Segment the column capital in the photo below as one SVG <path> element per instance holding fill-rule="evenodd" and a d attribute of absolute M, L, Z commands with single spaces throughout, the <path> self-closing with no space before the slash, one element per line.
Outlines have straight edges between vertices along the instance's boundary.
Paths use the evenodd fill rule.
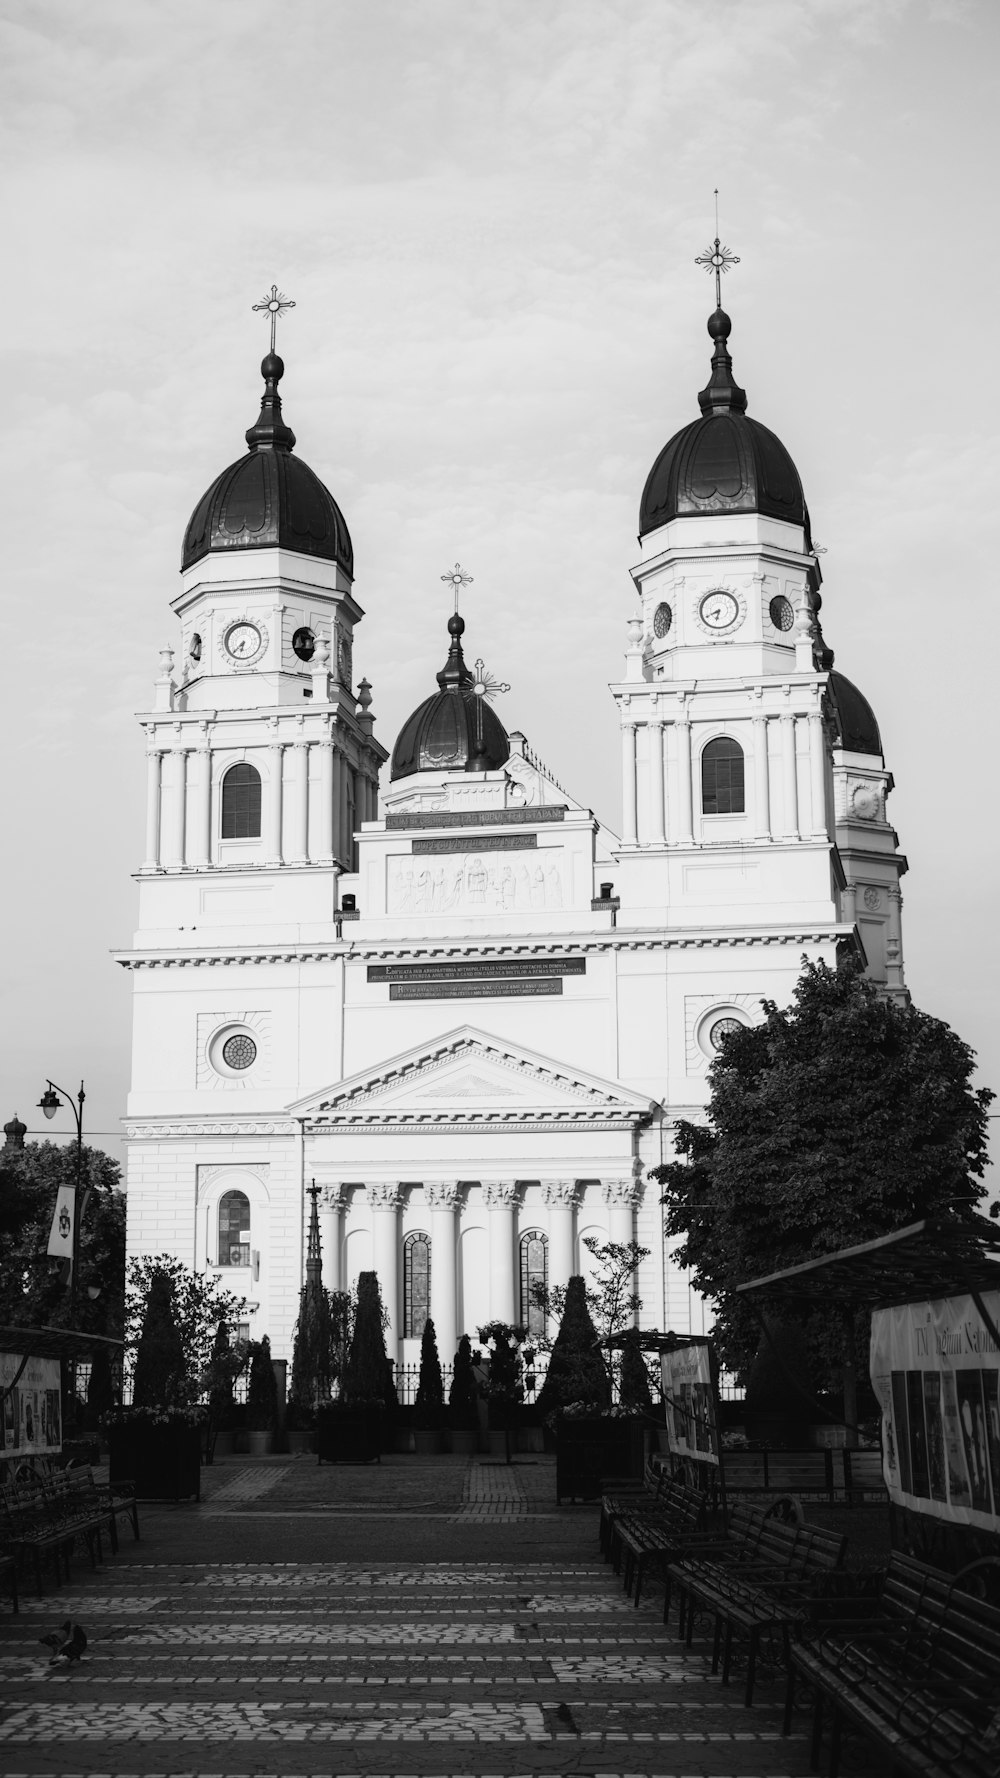
<path fill-rule="evenodd" d="M 542 1188 L 543 1199 L 547 1206 L 560 1206 L 572 1208 L 576 1204 L 577 1198 L 577 1182 L 573 1179 L 564 1179 L 544 1182 Z"/>
<path fill-rule="evenodd" d="M 641 1178 L 632 1176 L 614 1179 L 602 1180 L 601 1184 L 602 1196 L 605 1205 L 619 1204 L 634 1207 L 640 1199 L 642 1188 Z"/>
<path fill-rule="evenodd" d="M 374 1209 L 397 1210 L 401 1202 L 401 1185 L 396 1182 L 384 1181 L 382 1182 L 367 1182 L 365 1188 L 369 1205 Z"/>
<path fill-rule="evenodd" d="M 459 1206 L 460 1188 L 458 1181 L 424 1181 L 424 1192 L 428 1203 L 432 1209 L 456 1210 Z"/>
<path fill-rule="evenodd" d="M 323 1183 L 320 1187 L 320 1202 L 325 1210 L 339 1211 L 345 1207 L 344 1186 L 339 1183 Z"/>
<path fill-rule="evenodd" d="M 483 1187 L 484 1200 L 489 1209 L 513 1208 L 517 1199 L 517 1182 L 512 1180 L 506 1181 L 492 1181 L 484 1182 Z"/>

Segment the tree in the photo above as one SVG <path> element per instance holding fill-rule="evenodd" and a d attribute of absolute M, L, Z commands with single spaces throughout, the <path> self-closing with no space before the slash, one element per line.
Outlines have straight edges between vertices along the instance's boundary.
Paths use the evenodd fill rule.
<path fill-rule="evenodd" d="M 76 1148 L 45 1141 L 29 1143 L 21 1150 L 4 1150 L 0 1175 L 0 1320 L 10 1325 L 62 1327 L 69 1326 L 69 1300 L 65 1264 L 46 1254 L 58 1186 L 76 1184 Z M 116 1339 L 122 1335 L 125 1258 L 125 1197 L 120 1188 L 119 1164 L 104 1152 L 85 1146 L 82 1151 L 84 1192 L 89 1194 L 80 1227 L 80 1261 L 74 1319 L 78 1329 Z"/>
<path fill-rule="evenodd" d="M 735 1292 L 738 1284 L 932 1216 L 980 1231 L 990 1091 L 971 1088 L 974 1054 L 944 1022 L 878 993 L 855 958 L 837 970 L 807 960 L 790 1008 L 764 1001 L 765 1022 L 728 1033 L 711 1068 L 707 1128 L 680 1121 L 674 1128 L 678 1159 L 652 1171 L 664 1188 L 665 1233 L 679 1241 L 677 1259 L 716 1308 L 715 1338 L 722 1363 L 739 1374 L 753 1359 L 761 1337 L 756 1317 Z M 817 1381 L 823 1384 L 843 1358 L 840 1330 L 816 1314 L 804 1323 Z"/>
<path fill-rule="evenodd" d="M 274 1431 L 277 1423 L 278 1407 L 278 1389 L 272 1359 L 269 1337 L 265 1334 L 260 1341 L 253 1346 L 248 1383 L 246 1420 L 248 1430 L 262 1432 Z"/>
<path fill-rule="evenodd" d="M 414 1424 L 422 1429 L 435 1431 L 440 1428 L 443 1416 L 444 1393 L 443 1380 L 436 1340 L 436 1333 L 433 1320 L 429 1317 L 425 1322 L 422 1336 L 418 1388 L 414 1406 Z"/>
<path fill-rule="evenodd" d="M 217 1275 L 196 1272 L 168 1253 L 157 1256 L 129 1261 L 126 1276 L 125 1307 L 125 1354 L 127 1371 L 133 1366 L 142 1323 L 154 1279 L 162 1275 L 169 1279 L 172 1293 L 172 1310 L 185 1356 L 187 1371 L 197 1395 L 203 1388 L 202 1381 L 210 1366 L 214 1342 L 220 1322 L 236 1326 L 247 1317 L 246 1300 L 225 1289 Z"/>
<path fill-rule="evenodd" d="M 152 1277 L 136 1351 L 133 1390 L 133 1406 L 137 1408 L 179 1408 L 191 1405 L 194 1387 L 184 1347 L 174 1314 L 173 1282 L 165 1271 L 158 1271 Z"/>
<path fill-rule="evenodd" d="M 522 1348 L 528 1337 L 526 1327 L 495 1320 L 478 1329 L 477 1337 L 485 1345 L 489 1345 L 489 1377 L 482 1389 L 490 1404 L 491 1417 L 495 1417 L 504 1433 L 506 1462 L 511 1463 L 511 1431 L 516 1410 L 524 1398 Z"/>
<path fill-rule="evenodd" d="M 649 1256 L 649 1249 L 633 1241 L 628 1243 L 602 1242 L 595 1236 L 586 1236 L 582 1242 L 594 1261 L 593 1273 L 584 1283 L 587 1310 L 601 1340 L 625 1331 L 633 1322 L 643 1303 L 634 1288 L 638 1265 Z M 561 1323 L 567 1301 L 567 1288 L 536 1283 L 532 1285 L 533 1300 L 544 1311 L 547 1321 Z M 538 1336 L 537 1343 L 542 1350 L 551 1350 L 554 1342 L 549 1334 Z"/>
<path fill-rule="evenodd" d="M 478 1392 L 473 1366 L 471 1342 L 467 1334 L 462 1334 L 454 1362 L 453 1375 L 449 1395 L 449 1404 L 451 1412 L 451 1424 L 453 1429 L 467 1431 L 476 1429 L 478 1422 L 477 1408 Z"/>
<path fill-rule="evenodd" d="M 331 1292 L 307 1279 L 300 1292 L 299 1311 L 294 1338 L 289 1398 L 297 1409 L 310 1413 L 331 1397 L 333 1386 L 343 1366 L 349 1334 L 351 1300 L 347 1292 Z"/>
<path fill-rule="evenodd" d="M 570 1278 L 564 1294 L 564 1307 L 557 1336 L 552 1349 L 547 1372 L 539 1397 L 539 1409 L 543 1414 L 581 1403 L 588 1411 L 597 1412 L 611 1405 L 610 1374 L 601 1348 L 600 1339 L 589 1310 L 584 1277 L 577 1275 Z"/>
<path fill-rule="evenodd" d="M 652 1398 L 648 1372 L 637 1335 L 627 1336 L 622 1349 L 619 1386 L 621 1405 L 638 1413 L 647 1413 L 652 1411 Z"/>
<path fill-rule="evenodd" d="M 359 1273 L 353 1335 L 342 1379 L 342 1393 L 345 1400 L 354 1403 L 387 1402 L 390 1386 L 390 1370 L 384 1337 L 385 1319 L 377 1276 L 373 1270 Z"/>

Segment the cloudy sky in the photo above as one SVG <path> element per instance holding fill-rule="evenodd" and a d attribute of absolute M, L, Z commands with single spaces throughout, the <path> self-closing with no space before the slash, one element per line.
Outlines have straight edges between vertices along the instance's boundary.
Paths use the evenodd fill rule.
<path fill-rule="evenodd" d="M 692 416 L 707 373 L 710 282 L 692 262 L 713 234 L 712 188 L 720 187 L 722 234 L 742 260 L 726 282 L 735 369 L 753 413 L 781 435 L 799 465 L 824 558 L 824 627 L 839 664 L 874 703 L 897 787 L 890 807 L 912 869 L 904 884 L 907 975 L 917 1003 L 949 1021 L 979 1051 L 983 1082 L 999 1085 L 995 818 L 997 370 L 989 335 L 998 248 L 993 206 L 1000 96 L 1000 14 L 993 0 L 472 0 L 21 0 L 0 0 L 3 274 L 4 938 L 0 1121 L 17 1108 L 32 1126 L 46 1075 L 68 1086 L 87 1074 L 89 1128 L 113 1133 L 128 1089 L 128 978 L 107 955 L 130 937 L 143 832 L 144 753 L 133 712 L 148 707 L 158 648 L 173 641 L 180 543 L 190 509 L 256 417 L 265 325 L 250 309 L 273 280 L 297 302 L 282 329 L 285 410 L 304 456 L 337 495 L 352 531 L 363 622 L 354 659 L 374 685 L 377 732 L 387 746 L 441 663 L 448 602 L 438 576 L 458 558 L 476 578 L 466 600 L 470 643 L 512 687 L 502 709 L 569 788 L 615 826 L 619 815 L 618 747 L 607 681 L 618 676 L 632 596 L 638 497 L 651 462 L 670 433 Z"/>

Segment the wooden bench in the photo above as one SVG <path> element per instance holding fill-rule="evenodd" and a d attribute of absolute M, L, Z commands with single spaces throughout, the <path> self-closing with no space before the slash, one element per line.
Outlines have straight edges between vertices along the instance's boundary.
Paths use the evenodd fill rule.
<path fill-rule="evenodd" d="M 101 1489 L 89 1469 L 41 1472 L 21 1466 L 14 1481 L 0 1491 L 4 1539 L 13 1558 L 31 1561 L 38 1593 L 42 1593 L 42 1566 L 46 1557 L 53 1560 L 56 1585 L 70 1579 L 72 1552 L 78 1539 L 86 1545 L 92 1568 L 103 1559 L 103 1535 L 107 1531 L 113 1552 L 118 1548 L 117 1519 L 120 1513 L 127 1514 L 138 1537 L 138 1517 L 134 1496 Z"/>
<path fill-rule="evenodd" d="M 688 1497 L 692 1490 L 688 1484 L 674 1477 L 666 1469 L 656 1469 L 647 1461 L 642 1481 L 629 1488 L 616 1483 L 614 1491 L 602 1495 L 599 1529 L 599 1544 L 605 1560 L 612 1562 L 617 1573 L 620 1567 L 620 1549 L 616 1526 L 622 1518 L 669 1513 L 673 1507 Z"/>
<path fill-rule="evenodd" d="M 825 1713 L 830 1714 L 829 1774 L 837 1778 L 842 1727 L 849 1724 L 884 1754 L 891 1770 L 921 1778 L 996 1778 L 1000 1768 L 1000 1559 L 984 1558 L 952 1576 L 896 1553 L 890 1560 L 877 1603 L 861 1621 L 827 1625 L 816 1639 L 803 1641 L 791 1649 L 784 1729 L 791 1730 L 795 1679 L 804 1680 L 814 1694 L 811 1765 L 819 1770 Z"/>
<path fill-rule="evenodd" d="M 695 1540 L 705 1540 L 708 1498 L 702 1491 L 674 1484 L 663 1505 L 653 1510 L 620 1513 L 615 1523 L 615 1534 L 626 1594 L 633 1597 L 638 1608 L 644 1579 L 649 1569 L 663 1570 L 667 1562 Z"/>
<path fill-rule="evenodd" d="M 712 1671 L 718 1673 L 721 1656 L 723 1685 L 729 1683 L 735 1635 L 739 1632 L 747 1641 L 747 1667 L 744 1702 L 751 1707 L 762 1635 L 765 1629 L 779 1636 L 785 1668 L 789 1660 L 792 1631 L 822 1604 L 824 1578 L 842 1567 L 847 1539 L 821 1527 L 787 1521 L 770 1513 L 760 1526 L 749 1531 L 743 1551 L 725 1551 L 708 1555 L 693 1552 L 670 1564 L 667 1574 L 681 1592 L 680 1631 L 690 1647 L 695 1613 L 698 1607 L 710 1613 L 714 1621 Z"/>

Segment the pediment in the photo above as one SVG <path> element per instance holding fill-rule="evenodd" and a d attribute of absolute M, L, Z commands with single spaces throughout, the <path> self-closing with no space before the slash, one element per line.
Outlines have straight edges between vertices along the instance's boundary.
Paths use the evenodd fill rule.
<path fill-rule="evenodd" d="M 372 1067 L 288 1108 L 310 1126 L 375 1122 L 429 1124 L 458 1121 L 486 1123 L 530 1121 L 617 1123 L 648 1119 L 655 1103 L 618 1083 L 607 1081 L 468 1026 Z"/>

